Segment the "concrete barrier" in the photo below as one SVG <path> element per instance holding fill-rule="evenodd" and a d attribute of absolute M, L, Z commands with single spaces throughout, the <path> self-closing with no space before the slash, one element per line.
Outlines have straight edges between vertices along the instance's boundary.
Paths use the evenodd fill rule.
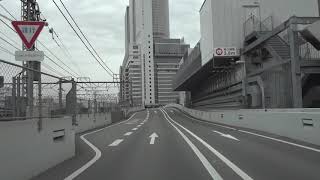
<path fill-rule="evenodd" d="M 123 109 L 125 117 L 128 118 L 130 117 L 130 115 L 136 112 L 145 110 L 145 108 L 141 106 L 139 106 L 135 107 L 125 108 Z"/>
<path fill-rule="evenodd" d="M 43 128 L 39 133 L 37 123 L 38 119 L 34 119 L 23 121 L 0 122 L 0 141 L 1 145 L 0 152 L 0 179 L 7 180 L 24 180 L 29 179 L 66 160 L 74 156 L 75 154 L 75 136 L 72 124 L 72 120 L 69 116 L 64 118 L 50 119 L 43 119 Z"/>
<path fill-rule="evenodd" d="M 306 142 L 317 145 L 320 145 L 320 109 L 295 109 L 291 111 L 290 109 L 279 109 L 271 110 L 273 109 L 263 110 L 244 110 L 222 111 L 214 111 L 208 112 L 189 109 L 180 105 L 174 104 L 166 106 L 168 107 L 174 107 L 179 109 L 185 112 L 191 116 L 205 121 L 219 123 L 234 126 L 252 129 L 266 132 L 286 137 L 297 140 Z"/>
<path fill-rule="evenodd" d="M 80 133 L 97 128 L 103 127 L 108 125 L 112 123 L 111 113 L 109 112 L 107 113 L 88 114 L 83 114 L 77 115 L 77 120 L 78 124 L 76 127 L 76 133 Z"/>

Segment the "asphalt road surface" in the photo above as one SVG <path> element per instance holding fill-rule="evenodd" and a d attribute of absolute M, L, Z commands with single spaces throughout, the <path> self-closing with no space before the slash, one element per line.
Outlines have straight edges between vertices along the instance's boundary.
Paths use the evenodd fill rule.
<path fill-rule="evenodd" d="M 38 176 L 34 180 L 118 180 L 203 180 L 216 179 L 235 180 L 242 179 L 249 180 L 253 179 L 262 180 L 320 180 L 320 147 L 261 132 L 245 129 L 204 122 L 192 118 L 175 109 L 151 109 L 135 114 L 129 119 L 118 124 L 77 136 L 77 151 L 75 157 L 57 166 Z"/>

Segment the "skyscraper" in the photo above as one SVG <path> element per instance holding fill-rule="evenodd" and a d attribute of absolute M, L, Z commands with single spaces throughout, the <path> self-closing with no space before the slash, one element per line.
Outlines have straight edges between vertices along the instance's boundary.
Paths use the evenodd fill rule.
<path fill-rule="evenodd" d="M 153 29 L 153 37 L 155 38 L 159 38 L 166 39 L 170 38 L 170 33 L 169 14 L 169 0 L 153 0 L 152 3 L 152 11 Z"/>
<path fill-rule="evenodd" d="M 132 82 L 133 88 L 131 91 L 137 94 L 132 94 L 133 104 L 139 104 L 138 102 L 142 102 L 141 104 L 147 106 L 152 106 L 158 104 L 167 104 L 176 101 L 178 97 L 177 93 L 172 92 L 171 81 L 172 77 L 176 72 L 171 72 L 172 68 L 176 71 L 176 68 L 185 51 L 189 46 L 179 39 L 170 40 L 169 9 L 169 0 L 129 0 L 129 7 L 126 11 L 126 44 L 130 44 L 126 51 L 123 66 L 123 75 L 129 72 L 127 79 Z M 131 81 L 130 71 L 134 73 L 136 79 Z M 140 82 L 138 82 L 138 67 L 140 70 Z M 135 86 L 140 86 L 140 92 L 134 91 L 139 89 Z M 138 101 L 139 94 L 142 99 Z M 164 83 L 163 78 L 167 78 Z"/>

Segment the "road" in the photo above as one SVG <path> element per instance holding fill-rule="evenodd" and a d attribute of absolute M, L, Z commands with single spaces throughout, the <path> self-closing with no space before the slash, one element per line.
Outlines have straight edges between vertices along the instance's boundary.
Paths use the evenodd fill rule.
<path fill-rule="evenodd" d="M 286 179 L 295 180 L 320 180 L 320 147 L 264 133 L 246 129 L 242 129 L 200 121 L 192 118 L 175 109 L 150 109 L 135 114 L 128 120 L 102 129 L 83 134 L 77 138 L 77 152 L 75 157 L 57 166 L 38 176 L 33 180 L 69 180 L 73 179 L 80 180 L 103 180 L 107 179 L 118 180 L 198 180 L 218 179 L 234 180 L 241 179 L 282 180 Z"/>

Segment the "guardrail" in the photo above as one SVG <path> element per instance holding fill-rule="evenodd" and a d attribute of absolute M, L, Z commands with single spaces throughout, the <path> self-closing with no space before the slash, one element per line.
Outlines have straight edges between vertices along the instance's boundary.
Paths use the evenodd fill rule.
<path fill-rule="evenodd" d="M 290 109 L 279 109 L 271 110 L 273 109 L 263 110 L 245 110 L 223 111 L 216 111 L 212 112 L 200 111 L 192 109 L 189 109 L 180 105 L 174 104 L 166 106 L 177 108 L 188 114 L 193 117 L 202 120 L 210 122 L 219 123 L 239 127 L 252 129 L 274 134 L 285 137 L 317 145 L 320 145 L 320 109 L 295 109 L 291 111 Z"/>

